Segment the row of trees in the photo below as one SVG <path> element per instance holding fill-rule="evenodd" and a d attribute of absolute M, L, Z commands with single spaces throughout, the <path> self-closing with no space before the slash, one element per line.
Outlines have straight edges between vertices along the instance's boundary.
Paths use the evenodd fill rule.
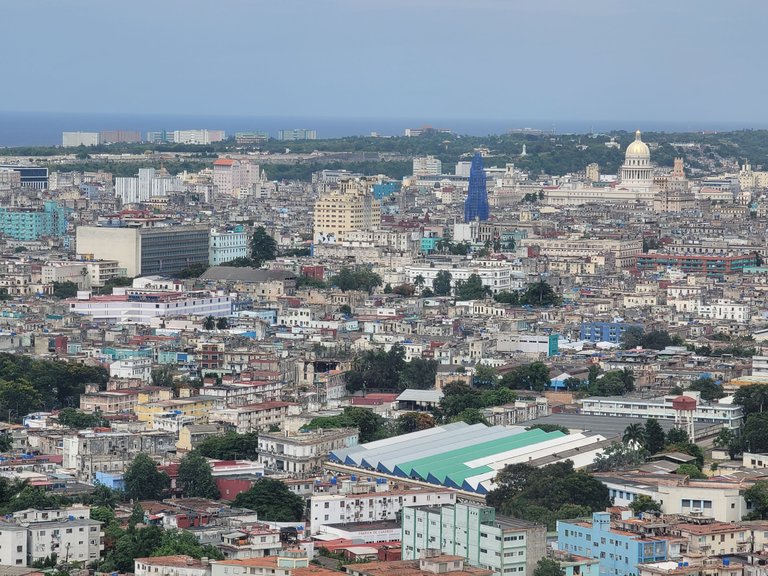
<path fill-rule="evenodd" d="M 504 291 L 500 292 L 494 296 L 494 300 L 500 303 L 515 305 L 523 305 L 544 307 L 549 306 L 559 306 L 562 302 L 562 297 L 545 281 L 541 280 L 528 286 L 524 291 Z"/>
<path fill-rule="evenodd" d="M 352 393 L 362 390 L 400 391 L 407 388 L 422 389 L 428 389 L 434 387 L 438 361 L 416 358 L 407 363 L 405 359 L 405 351 L 401 344 L 395 344 L 386 352 L 382 350 L 369 350 L 360 355 L 354 360 L 352 369 L 344 374 L 347 390 Z"/>

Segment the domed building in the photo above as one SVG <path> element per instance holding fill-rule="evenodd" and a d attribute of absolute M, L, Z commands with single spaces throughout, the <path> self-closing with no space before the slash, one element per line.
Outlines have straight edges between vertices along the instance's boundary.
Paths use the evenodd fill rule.
<path fill-rule="evenodd" d="M 653 178 L 652 167 L 650 161 L 650 151 L 648 146 L 641 139 L 641 133 L 638 129 L 635 134 L 635 139 L 627 148 L 625 155 L 625 161 L 621 168 L 620 179 L 622 185 L 631 186 L 647 187 L 653 185 Z"/>
<path fill-rule="evenodd" d="M 641 133 L 638 129 L 635 134 L 635 140 L 628 145 L 625 154 L 625 160 L 619 171 L 617 182 L 612 186 L 589 186 L 566 184 L 554 189 L 544 190 L 546 204 L 555 205 L 578 205 L 588 203 L 635 204 L 652 206 L 660 189 L 654 182 L 649 146 L 641 139 Z"/>

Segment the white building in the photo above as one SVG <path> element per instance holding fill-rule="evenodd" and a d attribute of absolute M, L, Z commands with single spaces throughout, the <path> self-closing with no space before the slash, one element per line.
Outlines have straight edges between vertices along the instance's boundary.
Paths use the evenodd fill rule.
<path fill-rule="evenodd" d="M 235 408 L 212 409 L 208 414 L 208 423 L 222 423 L 230 426 L 238 433 L 244 433 L 256 431 L 267 431 L 271 425 L 283 426 L 287 416 L 300 413 L 300 406 L 292 403 L 276 401 L 248 405 Z"/>
<path fill-rule="evenodd" d="M 415 157 L 413 160 L 413 176 L 429 176 L 442 174 L 442 165 L 441 161 L 433 156 L 428 156 L 424 157 Z"/>
<path fill-rule="evenodd" d="M 709 319 L 724 320 L 730 320 L 741 323 L 749 322 L 751 315 L 751 307 L 747 304 L 741 304 L 735 303 L 729 300 L 718 300 L 709 304 L 699 304 L 697 312 L 700 317 Z"/>
<path fill-rule="evenodd" d="M 130 322 L 140 324 L 150 324 L 152 318 L 160 317 L 193 316 L 205 317 L 210 316 L 219 317 L 231 315 L 231 297 L 210 292 L 182 293 L 151 294 L 147 293 L 129 293 L 122 295 L 100 296 L 91 296 L 86 293 L 83 299 L 69 300 L 69 310 L 73 313 L 88 316 L 96 320 L 104 320 L 118 322 Z"/>
<path fill-rule="evenodd" d="M 27 540 L 28 562 L 31 563 L 44 560 L 54 554 L 62 558 L 66 557 L 71 562 L 91 563 L 99 558 L 104 548 L 101 522 L 87 518 L 65 518 L 60 520 L 37 522 L 27 524 Z"/>
<path fill-rule="evenodd" d="M 27 566 L 27 529 L 22 526 L 6 523 L 0 525 L 0 570 L 2 570 L 2 566 Z"/>
<path fill-rule="evenodd" d="M 619 397 L 613 397 L 590 397 L 581 400 L 581 413 L 591 415 L 603 415 L 621 417 L 655 418 L 661 420 L 675 420 L 676 413 L 671 403 L 676 396 L 668 396 L 646 399 Z M 743 423 L 744 415 L 742 407 L 734 404 L 717 402 L 705 402 L 698 400 L 693 417 L 694 423 L 719 424 L 731 429 L 739 429 Z M 693 396 L 697 393 L 686 392 L 687 395 Z"/>
<path fill-rule="evenodd" d="M 446 489 L 387 490 L 387 484 L 383 483 L 384 490 L 379 492 L 339 494 L 314 494 L 310 501 L 310 522 L 313 535 L 324 532 L 325 525 L 343 524 L 354 522 L 373 522 L 397 519 L 400 512 L 406 506 L 433 506 L 452 505 L 456 503 L 456 493 Z"/>
<path fill-rule="evenodd" d="M 173 142 L 184 144 L 209 144 L 226 139 L 226 133 L 222 130 L 195 129 L 197 130 L 177 130 L 173 132 Z"/>
<path fill-rule="evenodd" d="M 248 257 L 248 235 L 242 226 L 238 226 L 232 231 L 218 231 L 212 228 L 209 239 L 210 253 L 209 262 L 211 266 L 215 266 L 220 265 L 238 258 L 244 258 Z"/>
<path fill-rule="evenodd" d="M 172 176 L 166 172 L 157 171 L 153 168 L 140 168 L 137 177 L 116 177 L 115 182 L 115 194 L 123 204 L 131 204 L 149 201 L 152 197 L 164 197 L 176 192 L 184 191 L 184 185 L 182 179 L 176 176 Z"/>
<path fill-rule="evenodd" d="M 261 181 L 260 166 L 248 160 L 237 160 L 226 158 L 220 158 L 214 161 L 213 170 L 213 182 L 216 194 L 226 196 L 230 196 L 238 198 L 244 198 L 251 194 L 254 185 Z"/>
<path fill-rule="evenodd" d="M 134 358 L 126 358 L 110 363 L 110 377 L 124 379 L 139 379 L 145 382 L 149 382 L 151 377 L 152 363 L 151 358 L 132 357 Z"/>
<path fill-rule="evenodd" d="M 482 284 L 490 289 L 494 294 L 503 291 L 510 291 L 522 287 L 523 276 L 511 266 L 506 264 L 494 264 L 487 265 L 459 266 L 453 267 L 447 264 L 437 264 L 433 267 L 426 265 L 409 265 L 404 268 L 405 280 L 408 284 L 413 284 L 419 275 L 424 279 L 424 286 L 431 288 L 435 279 L 440 271 L 448 271 L 451 275 L 451 284 L 454 289 L 458 281 L 466 281 L 472 274 L 476 274 L 481 278 Z"/>
<path fill-rule="evenodd" d="M 62 146 L 65 147 L 94 146 L 98 146 L 100 142 L 99 132 L 78 132 L 62 132 Z"/>
<path fill-rule="evenodd" d="M 182 555 L 176 555 L 172 556 L 164 556 L 145 558 L 136 558 L 134 561 L 134 576 L 210 576 L 211 572 L 211 568 L 207 558 L 196 559 L 190 556 Z"/>
<path fill-rule="evenodd" d="M 316 471 L 322 468 L 322 464 L 330 451 L 357 445 L 359 433 L 355 427 L 329 430 L 319 430 L 306 433 L 290 434 L 286 431 L 281 433 L 263 433 L 259 435 L 258 441 L 259 461 L 265 468 L 279 472 L 289 472 L 301 475 Z"/>

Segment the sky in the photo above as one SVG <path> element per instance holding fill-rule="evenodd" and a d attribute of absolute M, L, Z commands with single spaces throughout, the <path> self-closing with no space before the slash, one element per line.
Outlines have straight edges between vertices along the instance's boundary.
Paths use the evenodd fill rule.
<path fill-rule="evenodd" d="M 401 117 L 634 120 L 746 122 L 768 122 L 768 76 L 764 73 L 768 39 L 764 32 L 768 2 L 759 0 L 324 0 L 2 0 L 3 33 L 0 37 L 0 111 L 179 114 L 387 118 Z"/>

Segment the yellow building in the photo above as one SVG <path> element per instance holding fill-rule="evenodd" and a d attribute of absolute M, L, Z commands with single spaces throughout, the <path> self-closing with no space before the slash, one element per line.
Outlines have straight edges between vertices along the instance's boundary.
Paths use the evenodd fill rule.
<path fill-rule="evenodd" d="M 365 178 L 339 180 L 339 188 L 323 194 L 316 201 L 314 209 L 314 243 L 335 243 L 341 241 L 346 232 L 358 230 L 370 230 L 378 228 L 381 222 L 381 203 L 374 198 L 372 191 L 373 182 Z"/>
<path fill-rule="evenodd" d="M 135 412 L 139 421 L 146 422 L 149 427 L 154 429 L 159 427 L 155 419 L 171 413 L 176 414 L 187 423 L 198 424 L 205 424 L 208 420 L 208 412 L 213 409 L 219 407 L 225 399 L 211 396 L 194 396 L 186 398 L 179 398 L 154 402 L 141 403 L 136 406 Z"/>

